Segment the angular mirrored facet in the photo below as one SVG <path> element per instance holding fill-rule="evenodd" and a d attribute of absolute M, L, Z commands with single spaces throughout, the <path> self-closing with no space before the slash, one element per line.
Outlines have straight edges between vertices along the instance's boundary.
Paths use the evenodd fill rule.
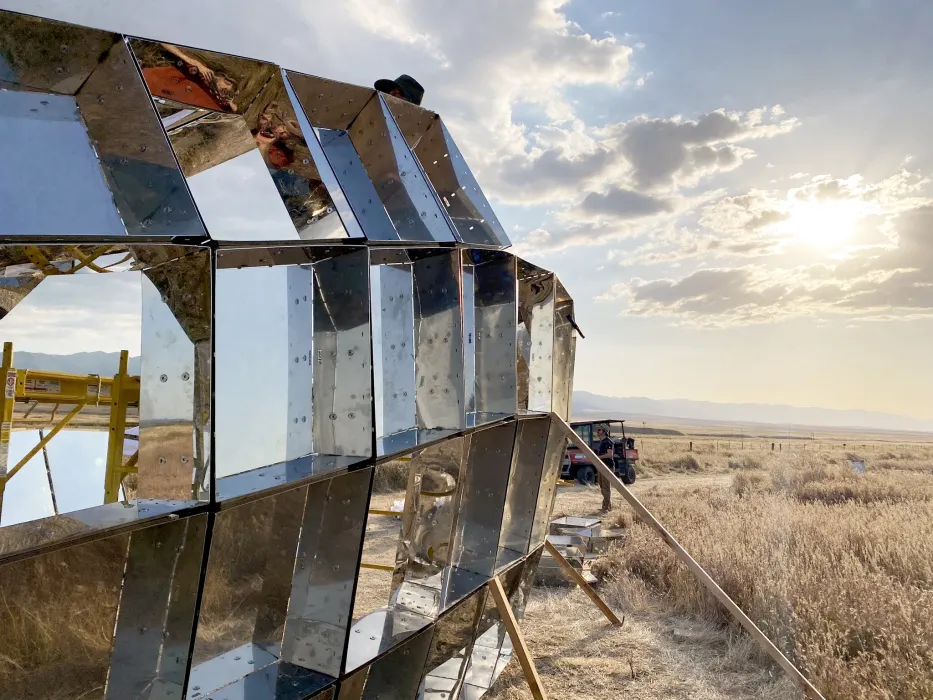
<path fill-rule="evenodd" d="M 455 241 L 451 227 L 423 173 L 416 158 L 409 148 L 388 107 L 378 94 L 368 102 L 348 129 L 351 141 L 359 154 L 363 164 L 401 240 L 414 241 Z"/>
<path fill-rule="evenodd" d="M 133 532 L 130 537 L 106 692 L 107 699 L 181 700 L 195 621 L 195 613 L 208 518 L 206 514 L 177 520 Z"/>
<path fill-rule="evenodd" d="M 0 400 L 6 430 L 0 431 L 0 525 L 9 526 L 40 519 L 45 522 L 28 528 L 22 547 L 29 547 L 148 516 L 149 511 L 169 512 L 187 507 L 204 496 L 191 487 L 196 468 L 205 463 L 202 437 L 210 415 L 208 347 L 210 339 L 209 250 L 192 247 L 151 245 L 126 247 L 109 245 L 0 246 L 1 302 L 7 312 L 0 320 L 0 340 L 8 350 L 2 362 L 2 374 L 10 379 L 10 389 Z M 94 516 L 86 510 L 123 501 L 120 517 Z M 58 525 L 46 518 L 80 512 L 85 514 Z M 134 509 L 136 498 L 159 503 L 151 509 Z M 2 537 L 1 550 L 15 547 L 14 538 Z M 146 362 L 141 364 L 140 351 L 145 350 Z"/>
<path fill-rule="evenodd" d="M 118 535 L 4 565 L 0 569 L 3 595 L 8 604 L 0 607 L 0 644 L 4 657 L 0 667 L 0 699 L 5 700 L 47 700 L 51 698 L 70 700 L 89 698 L 103 700 L 111 653 L 129 535 Z"/>
<path fill-rule="evenodd" d="M 278 660 L 280 653 L 307 490 L 305 486 L 222 511 L 215 516 L 192 662 L 193 666 L 189 683 L 189 698 L 196 685 L 206 695 Z"/>
<path fill-rule="evenodd" d="M 554 326 L 553 378 L 552 389 L 552 410 L 565 420 L 569 420 L 571 407 L 573 384 L 573 371 L 575 355 L 576 332 L 571 322 L 574 317 L 574 302 L 560 282 L 555 276 L 556 284 Z"/>
<path fill-rule="evenodd" d="M 438 117 L 436 113 L 406 100 L 384 93 L 382 97 L 392 114 L 409 147 L 414 150 Z"/>
<path fill-rule="evenodd" d="M 243 678 L 206 696 L 189 692 L 187 696 L 188 700 L 333 700 L 335 680 L 328 676 L 280 661 L 271 664 L 249 674 Z"/>
<path fill-rule="evenodd" d="M 519 259 L 518 264 L 518 316 L 517 341 L 518 410 L 550 412 L 552 405 L 552 390 L 554 370 L 553 361 L 555 310 L 555 279 L 553 274 Z"/>
<path fill-rule="evenodd" d="M 158 119 L 123 39 L 116 34 L 5 12 L 0 17 L 0 53 L 4 58 L 0 73 L 0 84 L 11 88 L 0 90 L 0 129 L 8 133 L 6 156 L 0 166 L 0 177 L 7 186 L 0 193 L 0 204 L 5 212 L 0 234 L 31 236 L 62 235 L 201 235 L 205 233 Z M 56 155 L 54 162 L 37 160 L 26 145 L 40 143 Z"/>
<path fill-rule="evenodd" d="M 475 394 L 474 411 L 468 417 L 468 425 L 477 425 L 512 415 L 516 410 L 516 296 L 515 258 L 507 253 L 496 251 L 470 250 L 463 253 L 465 279 L 471 277 L 472 294 L 468 295 L 467 283 L 464 284 L 464 306 L 472 299 L 473 305 L 472 313 L 464 313 L 464 331 L 468 338 L 472 332 L 474 359 L 470 364 L 475 376 Z"/>
<path fill-rule="evenodd" d="M 459 253 L 453 252 L 448 254 L 434 255 L 416 260 L 412 265 L 414 281 L 415 357 L 417 427 L 427 429 L 462 429 L 465 424 L 464 404 L 462 319 L 460 301 L 460 268 Z"/>
<path fill-rule="evenodd" d="M 350 622 L 354 585 L 369 496 L 371 470 L 360 470 L 311 485 L 305 509 L 284 636 L 282 658 L 291 664 L 335 676 L 340 675 Z"/>
<path fill-rule="evenodd" d="M 458 239 L 464 243 L 493 245 L 506 247 L 511 244 L 502 226 L 442 120 L 438 117 L 433 122 L 423 137 L 418 140 L 415 152 L 427 176 L 437 193 L 455 227 Z"/>
<path fill-rule="evenodd" d="M 567 441 L 563 431 L 556 421 L 551 420 L 549 428 L 542 472 L 535 509 L 534 520 L 530 537 L 530 549 L 534 549 L 542 545 L 547 535 L 557 487 L 556 483 L 560 472 L 562 461 L 565 455 Z"/>
<path fill-rule="evenodd" d="M 419 697 L 425 700 L 448 700 L 463 681 L 476 632 L 484 607 L 486 588 L 481 588 L 441 616 L 435 625 L 433 638 L 426 665 L 426 673 Z"/>
<path fill-rule="evenodd" d="M 500 547 L 523 556 L 528 552 L 538 502 L 539 488 L 542 484 L 542 470 L 545 460 L 551 421 L 549 417 L 544 417 L 519 421 L 516 435 L 516 439 L 504 508 Z"/>
<path fill-rule="evenodd" d="M 337 700 L 410 700 L 416 696 L 423 674 L 432 639 L 432 630 L 429 629 L 404 642 L 391 652 L 342 681 Z"/>
<path fill-rule="evenodd" d="M 517 424 L 512 423 L 476 431 L 471 437 L 468 468 L 462 491 L 451 561 L 457 567 L 490 577 L 496 569 L 499 558 L 499 542 L 503 512 Z"/>
<path fill-rule="evenodd" d="M 251 240 L 324 239 L 348 236 L 317 162 L 321 155 L 316 141 L 310 147 L 299 120 L 279 68 L 272 64 L 165 43 L 135 40 L 131 43 L 146 82 L 212 237 L 222 240 Z M 329 177 L 330 166 L 324 163 L 332 188 L 337 183 Z"/>
<path fill-rule="evenodd" d="M 373 432 L 368 281 L 369 268 L 366 250 L 350 248 L 295 247 L 271 249 L 232 249 L 219 252 L 216 282 L 216 341 L 217 476 L 223 478 L 276 465 L 278 477 L 319 474 L 363 459 L 372 453 Z M 258 412 L 242 411 L 244 399 L 264 408 Z M 243 494 L 243 485 L 223 491 Z"/>

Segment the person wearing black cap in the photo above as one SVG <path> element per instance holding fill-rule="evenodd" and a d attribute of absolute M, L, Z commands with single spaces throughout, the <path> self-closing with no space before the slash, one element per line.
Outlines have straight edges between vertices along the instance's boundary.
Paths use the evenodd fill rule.
<path fill-rule="evenodd" d="M 394 96 L 420 106 L 424 95 L 424 89 L 415 79 L 408 75 L 402 74 L 396 80 L 383 79 L 377 80 L 374 85 L 377 90 Z"/>
<path fill-rule="evenodd" d="M 609 434 L 608 428 L 603 425 L 599 425 L 597 431 L 597 442 L 594 446 L 594 450 L 603 462 L 610 470 L 614 472 L 614 463 L 613 458 L 614 446 Z M 602 496 L 602 503 L 601 512 L 606 513 L 612 510 L 611 501 L 611 490 L 609 480 L 602 473 L 598 473 L 598 480 Z"/>

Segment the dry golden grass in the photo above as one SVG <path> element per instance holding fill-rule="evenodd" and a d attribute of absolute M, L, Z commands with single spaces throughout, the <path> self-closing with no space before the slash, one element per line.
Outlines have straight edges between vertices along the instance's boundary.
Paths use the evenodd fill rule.
<path fill-rule="evenodd" d="M 720 485 L 692 487 L 686 477 L 678 489 L 650 487 L 650 479 L 640 483 L 643 501 L 768 636 L 803 669 L 828 699 L 917 700 L 933 698 L 933 475 L 929 471 L 928 447 L 893 455 L 889 452 L 863 455 L 869 471 L 861 476 L 852 471 L 844 452 L 768 453 L 754 462 L 730 457 L 733 474 L 731 487 Z M 717 624 L 734 626 L 727 614 L 651 530 L 627 516 L 619 524 L 629 526 L 629 538 L 610 556 L 602 572 L 610 581 L 610 600 L 650 594 L 662 597 L 669 609 Z"/>

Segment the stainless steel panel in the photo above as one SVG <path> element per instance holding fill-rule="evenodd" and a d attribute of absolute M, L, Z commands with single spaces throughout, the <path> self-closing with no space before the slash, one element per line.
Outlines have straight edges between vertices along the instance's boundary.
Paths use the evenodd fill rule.
<path fill-rule="evenodd" d="M 0 699 L 12 700 L 103 700 L 128 542 L 128 535 L 118 535 L 4 565 L 0 570 L 4 599 L 12 603 L 0 607 L 0 645 L 5 661 L 0 668 Z"/>
<path fill-rule="evenodd" d="M 369 298 L 369 259 L 366 250 L 336 257 L 315 264 L 314 311 L 315 376 L 314 387 L 314 407 L 315 449 L 317 453 L 366 457 L 372 455 L 374 435 L 372 346 Z M 327 350 L 333 353 L 328 367 Z"/>
<path fill-rule="evenodd" d="M 460 266 L 459 253 L 455 251 L 441 255 L 433 255 L 414 261 L 413 266 L 415 301 L 415 343 L 417 426 L 421 428 L 462 428 L 465 424 L 464 405 L 462 319 L 460 303 Z"/>
<path fill-rule="evenodd" d="M 503 511 L 516 432 L 515 422 L 475 432 L 471 438 L 468 469 L 463 487 L 451 563 L 455 566 L 491 577 L 496 568 Z"/>
<path fill-rule="evenodd" d="M 16 136 L 7 140 L 6 166 L 18 168 L 16 173 L 0 170 L 9 202 L 0 203 L 5 212 L 0 232 L 9 235 L 203 235 L 204 231 L 161 127 L 123 40 L 118 35 L 33 17 L 4 12 L 0 18 L 0 53 L 5 57 L 0 84 L 23 90 L 0 90 L 0 126 Z M 34 154 L 23 149 L 39 141 L 56 154 L 54 167 L 40 164 L 23 170 L 22 163 L 37 163 Z"/>
<path fill-rule="evenodd" d="M 373 305 L 372 309 L 374 346 L 377 360 L 375 378 L 377 409 L 377 436 L 382 437 L 413 428 L 415 424 L 416 407 L 413 280 L 411 265 L 375 265 L 372 269 Z"/>
<path fill-rule="evenodd" d="M 464 256 L 473 264 L 475 284 L 475 328 L 476 411 L 487 419 L 514 414 L 517 410 L 516 397 L 516 259 L 508 253 L 475 250 L 465 252 Z"/>
<path fill-rule="evenodd" d="M 476 280 L 475 267 L 471 264 L 464 264 L 462 270 L 462 292 L 461 297 L 463 321 L 463 327 L 464 399 L 464 405 L 467 418 L 467 427 L 475 427 L 476 421 L 476 386 L 477 382 L 476 367 Z"/>
<path fill-rule="evenodd" d="M 422 450 L 410 460 L 411 473 L 405 498 L 405 505 L 396 560 L 398 564 L 392 585 L 397 588 L 403 581 L 428 579 L 437 575 L 449 564 L 451 542 L 453 538 L 470 440 L 469 436 L 448 440 Z"/>
<path fill-rule="evenodd" d="M 350 138 L 347 131 L 318 128 L 315 133 L 339 184 L 366 238 L 375 241 L 399 241 L 399 234 L 396 230 Z"/>
<path fill-rule="evenodd" d="M 340 674 L 350 621 L 353 592 L 369 494 L 372 470 L 361 470 L 310 486 L 303 519 L 283 644 L 282 659 L 296 665 L 336 676 Z"/>
<path fill-rule="evenodd" d="M 561 283 L 555 277 L 556 293 L 554 329 L 554 350 L 552 398 L 552 410 L 565 420 L 569 420 L 571 407 L 576 334 L 568 318 L 574 318 L 574 304 Z"/>
<path fill-rule="evenodd" d="M 500 547 L 523 555 L 527 553 L 534 523 L 539 490 L 542 480 L 542 469 L 544 465 L 550 429 L 550 417 L 518 421 L 516 439 L 504 508 Z"/>
<path fill-rule="evenodd" d="M 377 439 L 377 455 L 382 456 L 389 456 L 408 451 L 419 446 L 426 446 L 454 435 L 460 430 L 452 429 L 429 429 L 421 430 L 411 429 Z"/>
<path fill-rule="evenodd" d="M 560 472 L 561 465 L 566 449 L 567 440 L 562 430 L 555 421 L 551 421 L 548 433 L 547 444 L 535 511 L 529 546 L 532 550 L 543 544 L 548 532 L 549 524 L 557 489 L 556 483 Z"/>
<path fill-rule="evenodd" d="M 294 358 L 288 351 L 289 331 L 298 323 L 289 306 L 287 265 L 236 269 L 218 269 L 216 276 L 215 306 L 215 469 L 219 478 L 287 461 L 288 428 L 289 370 L 294 367 Z M 249 410 L 248 406 L 261 407 L 261 410 Z"/>
<path fill-rule="evenodd" d="M 375 94 L 363 108 L 348 130 L 351 141 L 359 154 L 367 173 L 401 240 L 414 241 L 455 241 L 452 230 L 421 170 L 416 158 L 409 148 L 384 101 Z"/>
<path fill-rule="evenodd" d="M 456 687 L 457 682 L 462 682 L 466 672 L 468 658 L 471 654 L 477 627 L 484 608 L 486 590 L 484 588 L 476 591 L 470 596 L 445 613 L 435 624 L 432 642 L 426 664 L 426 674 L 424 684 L 424 698 L 433 698 L 450 697 L 440 695 Z M 454 681 L 453 687 L 450 681 Z"/>
<path fill-rule="evenodd" d="M 194 666 L 189 684 L 189 698 L 196 684 L 204 695 L 278 659 L 288 603 L 307 488 L 303 487 L 219 512 L 215 518 L 192 662 Z M 242 647 L 251 651 L 248 659 L 240 652 L 229 654 Z"/>
<path fill-rule="evenodd" d="M 374 89 L 304 74 L 289 70 L 285 73 L 302 107 L 311 123 L 316 127 L 335 130 L 347 130 L 365 106 L 375 94 Z"/>
<path fill-rule="evenodd" d="M 383 93 L 382 97 L 392 114 L 409 147 L 414 150 L 438 117 L 436 113 L 402 99 Z"/>
<path fill-rule="evenodd" d="M 314 329 L 313 309 L 315 304 L 314 287 L 314 271 L 312 265 L 296 265 L 286 267 L 288 356 L 288 375 L 287 382 L 288 404 L 286 418 L 285 458 L 289 461 L 309 455 L 314 451 L 312 423 L 314 416 L 312 408 Z M 321 365 L 325 370 L 333 370 L 333 365 L 329 362 L 327 366 Z M 332 354 L 328 351 L 324 356 L 330 361 Z M 324 348 L 318 347 L 318 351 L 322 352 Z"/>
<path fill-rule="evenodd" d="M 429 180 L 437 193 L 456 229 L 458 239 L 469 244 L 486 244 L 506 247 L 511 244 L 502 226 L 442 120 L 438 117 L 431 125 L 424 137 L 419 140 L 415 152 Z"/>
<path fill-rule="evenodd" d="M 519 409 L 547 412 L 551 412 L 554 367 L 553 362 L 555 310 L 555 279 L 553 274 L 519 260 L 518 343 Z"/>
<path fill-rule="evenodd" d="M 411 638 L 386 655 L 342 682 L 337 700 L 411 700 L 416 697 L 424 672 L 425 664 L 432 640 L 432 630 L 429 629 Z"/>
<path fill-rule="evenodd" d="M 400 608 L 382 608 L 363 617 L 351 627 L 345 668 L 347 672 L 356 670 L 386 652 L 401 645 L 404 640 L 431 625 L 434 619 Z M 418 682 L 420 682 L 420 668 Z"/>
<path fill-rule="evenodd" d="M 289 664 L 282 661 L 278 661 L 253 672 L 243 678 L 203 698 L 203 700 L 333 700 L 334 678 Z M 202 695 L 195 698 L 189 692 L 189 700 L 202 700 Z"/>
<path fill-rule="evenodd" d="M 117 620 L 109 674 L 106 686 L 106 699 L 134 698 L 168 700 L 181 700 L 195 618 L 195 608 L 205 541 L 207 515 L 199 515 L 136 531 L 131 534 Z"/>

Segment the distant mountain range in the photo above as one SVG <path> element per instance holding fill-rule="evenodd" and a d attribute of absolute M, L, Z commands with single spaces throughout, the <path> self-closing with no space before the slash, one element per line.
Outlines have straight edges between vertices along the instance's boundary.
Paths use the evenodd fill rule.
<path fill-rule="evenodd" d="M 646 421 L 658 418 L 733 424 L 737 426 L 745 424 L 763 424 L 780 426 L 846 429 L 865 428 L 884 431 L 933 432 L 933 422 L 895 414 L 862 410 L 843 410 L 773 404 L 739 403 L 721 403 L 680 399 L 655 400 L 643 397 L 607 397 L 584 391 L 574 391 L 572 416 L 579 419 L 601 416 Z"/>
<path fill-rule="evenodd" d="M 95 374 L 103 376 L 113 376 L 117 372 L 119 365 L 119 352 L 86 352 L 63 355 L 23 352 L 14 352 L 13 366 L 18 369 L 42 370 L 47 371 L 74 374 Z M 140 374 L 140 357 L 129 357 L 128 372 L 134 375 Z"/>

